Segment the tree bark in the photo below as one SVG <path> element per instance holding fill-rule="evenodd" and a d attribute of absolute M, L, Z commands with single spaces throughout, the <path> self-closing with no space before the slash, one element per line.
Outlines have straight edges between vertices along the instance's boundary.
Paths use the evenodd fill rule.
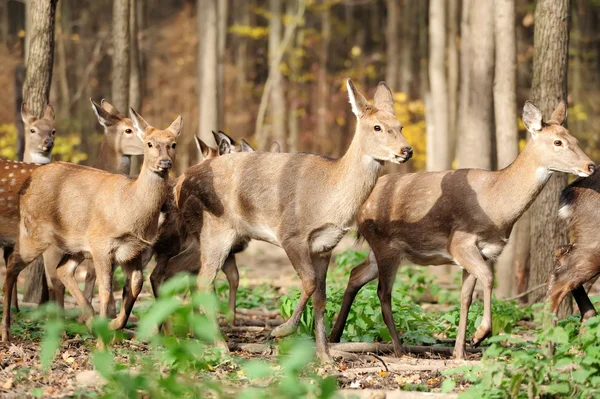
<path fill-rule="evenodd" d="M 462 131 L 462 136 L 458 144 L 458 166 L 487 169 L 491 169 L 491 144 L 493 115 L 492 113 L 494 57 L 493 0 L 471 0 L 469 4 L 468 21 L 468 44 L 463 65 L 466 69 L 467 78 L 465 98 L 466 112 L 461 114 L 464 124 Z"/>
<path fill-rule="evenodd" d="M 495 54 L 497 59 L 502 61 L 495 64 L 494 90 L 494 110 L 496 129 L 496 141 L 498 169 L 504 168 L 514 161 L 518 154 L 518 135 L 516 93 L 516 45 L 515 22 L 515 7 L 514 0 L 494 0 L 494 6 Z M 496 264 L 496 296 L 503 298 L 513 296 L 515 284 L 513 264 L 515 249 L 515 235 L 511 234 L 508 244 L 504 249 Z"/>
<path fill-rule="evenodd" d="M 547 118 L 561 100 L 567 100 L 567 82 L 569 31 L 570 0 L 538 0 L 535 12 L 534 43 L 533 77 L 531 99 Z M 559 195 L 561 191 L 567 184 L 567 174 L 553 174 L 546 186 L 531 207 L 531 240 L 529 288 L 547 281 L 548 274 L 554 266 L 554 248 L 567 243 L 566 223 L 556 217 L 558 211 Z M 572 304 L 569 300 L 563 302 L 559 314 L 562 317 L 572 312 Z M 529 295 L 529 302 L 533 303 L 545 299 L 543 295 Z"/>
<path fill-rule="evenodd" d="M 393 91 L 399 90 L 398 77 L 399 79 L 399 43 L 400 37 L 399 33 L 400 19 L 400 0 L 386 0 L 387 10 L 386 43 L 386 66 L 385 81 Z"/>
<path fill-rule="evenodd" d="M 218 125 L 220 129 L 225 129 L 225 92 L 224 69 L 226 58 L 227 21 L 228 15 L 228 0 L 218 0 L 217 8 L 218 30 L 217 35 L 218 51 L 217 55 L 218 63 L 217 85 L 218 101 Z"/>
<path fill-rule="evenodd" d="M 265 149 L 271 140 L 275 140 L 282 144 L 282 150 L 286 151 L 286 145 L 285 112 L 286 108 L 285 101 L 285 95 L 283 85 L 283 76 L 281 72 L 280 65 L 277 59 L 282 40 L 282 14 L 283 2 L 276 0 L 269 0 L 270 17 L 269 22 L 269 35 L 268 52 L 270 68 L 274 69 L 270 73 L 272 81 L 270 116 L 271 127 L 270 132 L 270 139 L 257 143 L 259 147 Z"/>
<path fill-rule="evenodd" d="M 240 36 L 236 41 L 236 80 L 235 103 L 237 108 L 242 109 L 245 105 L 245 91 L 247 83 L 247 74 L 248 38 Z M 250 13 L 248 1 L 244 1 L 237 4 L 235 12 L 236 20 L 236 24 L 249 27 L 250 23 L 249 13 Z"/>
<path fill-rule="evenodd" d="M 129 30 L 130 0 L 113 0 L 113 18 L 112 16 L 113 30 L 112 81 L 112 104 L 122 112 L 127 112 L 129 105 L 130 60 L 130 32 Z"/>
<path fill-rule="evenodd" d="M 53 70 L 55 19 L 57 0 L 37 1 L 30 2 L 29 6 L 27 27 L 31 28 L 27 34 L 29 39 L 26 76 L 23 89 L 24 100 L 28 105 L 31 113 L 40 117 L 49 101 L 49 97 Z M 26 282 L 24 297 L 25 302 L 41 303 L 47 301 L 49 296 L 42 258 L 38 257 L 29 267 L 29 273 Z"/>
<path fill-rule="evenodd" d="M 23 102 L 23 90 L 26 73 L 26 69 L 24 65 L 20 65 L 15 68 L 15 124 L 17 132 L 17 159 L 22 162 L 23 160 L 25 144 L 24 131 L 24 125 L 21 114 L 21 106 Z"/>
<path fill-rule="evenodd" d="M 330 142 L 327 119 L 329 112 L 328 105 L 330 100 L 329 95 L 328 69 L 329 49 L 331 38 L 331 12 L 329 7 L 326 7 L 321 16 L 321 42 L 319 58 L 319 68 L 317 84 L 318 88 L 317 105 L 317 145 L 314 152 L 321 153 L 327 153 L 332 150 L 327 144 Z"/>
<path fill-rule="evenodd" d="M 413 79 L 413 65 L 416 51 L 417 41 L 416 39 L 418 32 L 414 27 L 416 5 L 414 0 L 404 0 L 401 18 L 402 19 L 403 35 L 402 39 L 403 45 L 401 51 L 401 69 L 399 72 L 399 90 L 409 96 L 412 96 L 411 87 L 411 83 Z"/>
<path fill-rule="evenodd" d="M 129 105 L 137 111 L 141 111 L 143 97 L 142 92 L 141 55 L 139 45 L 138 30 L 139 26 L 138 19 L 138 13 L 139 3 L 143 3 L 143 0 L 130 0 L 129 30 L 130 44 L 130 65 L 129 88 Z M 120 112 L 126 112 L 124 109 Z"/>
<path fill-rule="evenodd" d="M 431 135 L 427 135 L 427 150 L 426 167 L 428 171 L 437 171 L 446 170 L 451 167 L 448 129 L 449 125 L 448 112 L 448 90 L 446 76 L 445 58 L 446 42 L 446 0 L 431 0 L 429 10 L 429 73 L 431 98 L 432 124 Z"/>
<path fill-rule="evenodd" d="M 198 0 L 198 17 L 200 36 L 199 47 L 199 81 L 200 79 L 199 102 L 200 106 L 199 113 L 199 128 L 198 137 L 207 143 L 213 143 L 213 139 L 211 131 L 219 131 L 219 119 L 218 112 L 219 108 L 218 85 L 218 28 L 217 24 L 218 14 L 218 0 Z"/>
<path fill-rule="evenodd" d="M 456 146 L 458 126 L 457 127 L 458 115 L 458 93 L 460 73 L 459 67 L 458 34 L 458 20 L 460 0 L 449 0 L 448 5 L 448 24 L 447 51 L 448 57 L 447 61 L 448 65 L 448 125 L 449 147 L 448 152 L 451 164 L 455 158 L 456 154 Z"/>

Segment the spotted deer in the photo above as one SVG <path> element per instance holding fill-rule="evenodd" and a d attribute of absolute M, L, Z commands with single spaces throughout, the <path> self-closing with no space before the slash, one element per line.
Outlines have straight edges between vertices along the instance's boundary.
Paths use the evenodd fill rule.
<path fill-rule="evenodd" d="M 493 282 L 492 263 L 504 248 L 514 224 L 536 198 L 554 172 L 572 173 L 581 176 L 589 176 L 594 170 L 594 165 L 578 146 L 577 141 L 562 125 L 566 117 L 566 106 L 562 101 L 553 112 L 550 120 L 543 122 L 540 110 L 530 102 L 526 102 L 523 111 L 523 121 L 532 138 L 513 163 L 504 169 L 497 171 L 474 169 L 408 174 L 392 174 L 381 177 L 371 194 L 360 210 L 357 221 L 359 231 L 372 248 L 364 262 L 352 270 L 339 315 L 330 336 L 330 342 L 337 342 L 341 337 L 351 305 L 357 293 L 366 283 L 379 277 L 378 293 L 384 320 L 391 334 L 396 355 L 400 356 L 404 351 L 394 324 L 391 306 L 391 293 L 399 264 L 404 260 L 419 265 L 438 265 L 455 264 L 463 268 L 460 316 L 453 356 L 464 359 L 467 317 L 476 281 L 480 280 L 483 286 L 484 302 L 483 318 L 472 339 L 473 344 L 477 344 L 489 335 L 492 324 L 491 303 Z"/>
<path fill-rule="evenodd" d="M 550 303 L 551 311 L 557 315 L 560 305 L 569 292 L 573 294 L 580 311 L 582 322 L 597 315 L 596 311 L 585 290 L 584 284 L 591 281 L 600 274 L 600 254 L 598 250 L 598 241 L 596 233 L 600 224 L 598 209 L 600 205 L 600 172 L 596 171 L 592 176 L 578 179 L 563 190 L 560 197 L 559 217 L 567 221 L 571 243 L 557 248 L 556 253 L 558 264 L 549 275 L 547 299 Z"/>
<path fill-rule="evenodd" d="M 397 163 L 406 162 L 413 154 L 402 134 L 402 126 L 394 114 L 392 93 L 385 83 L 379 83 L 372 106 L 348 79 L 347 87 L 352 109 L 357 118 L 355 134 L 347 152 L 339 160 L 308 153 L 240 153 L 211 159 L 190 168 L 180 177 L 175 189 L 175 197 L 188 237 L 196 241 L 201 249 L 198 284 L 200 290 L 208 288 L 234 248 L 254 239 L 265 241 L 283 247 L 302 281 L 302 294 L 292 317 L 272 332 L 276 336 L 289 335 L 297 329 L 302 311 L 311 295 L 314 306 L 317 355 L 324 360 L 330 357 L 325 335 L 324 314 L 326 295 L 326 274 L 332 251 L 354 222 L 357 212 L 370 193 L 385 161 Z"/>
<path fill-rule="evenodd" d="M 19 233 L 14 250 L 9 259 L 5 283 L 3 289 L 5 298 L 2 325 L 2 341 L 10 341 L 10 297 L 6 294 L 11 292 L 20 271 L 29 263 L 51 247 L 57 247 L 65 254 L 57 269 L 57 275 L 76 300 L 89 323 L 94 310 L 79 288 L 74 277 L 74 271 L 84 258 L 91 257 L 98 277 L 100 297 L 100 317 L 106 317 L 108 313 L 108 303 L 112 290 L 113 264 L 121 264 L 124 269 L 130 283 L 124 290 L 125 299 L 118 317 L 110 322 L 110 328 L 117 329 L 124 326 L 142 286 L 143 278 L 139 262 L 134 262 L 144 250 L 153 245 L 158 233 L 161 209 L 167 197 L 168 183 L 168 174 L 174 162 L 176 142 L 184 124 L 179 116 L 166 130 L 155 129 L 131 108 L 130 115 L 137 135 L 144 144 L 144 162 L 139 176 L 135 179 L 83 166 L 59 162 L 46 165 L 35 170 L 21 188 L 19 227 Z"/>

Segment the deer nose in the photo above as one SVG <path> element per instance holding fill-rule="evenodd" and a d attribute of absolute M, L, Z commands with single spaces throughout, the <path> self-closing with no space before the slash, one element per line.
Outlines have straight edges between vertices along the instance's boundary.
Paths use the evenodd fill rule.
<path fill-rule="evenodd" d="M 164 159 L 159 161 L 159 167 L 162 169 L 170 169 L 172 166 L 172 161 L 169 159 Z"/>
<path fill-rule="evenodd" d="M 588 164 L 587 168 L 590 174 L 593 174 L 596 168 L 597 167 L 593 164 Z"/>
<path fill-rule="evenodd" d="M 52 148 L 54 143 L 53 139 L 49 138 L 48 138 L 44 140 L 44 146 L 48 148 Z"/>
<path fill-rule="evenodd" d="M 408 160 L 412 157 L 413 153 L 413 149 L 410 147 L 405 147 L 401 149 L 401 153 L 406 160 Z"/>

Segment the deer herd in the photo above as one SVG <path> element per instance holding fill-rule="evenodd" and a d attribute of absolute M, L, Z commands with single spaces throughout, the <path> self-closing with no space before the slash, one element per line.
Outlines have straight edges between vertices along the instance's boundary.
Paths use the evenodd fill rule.
<path fill-rule="evenodd" d="M 420 265 L 459 265 L 463 270 L 459 325 L 453 356 L 464 359 L 468 313 L 477 279 L 483 285 L 484 315 L 471 341 L 477 345 L 491 333 L 492 319 L 493 264 L 505 246 L 514 225 L 539 194 L 555 171 L 581 176 L 561 193 L 559 217 L 567 219 L 574 242 L 557 249 L 558 265 L 549 276 L 548 299 L 554 312 L 569 292 L 574 295 L 584 320 L 597 314 L 582 285 L 600 273 L 600 255 L 595 235 L 600 221 L 600 177 L 592 163 L 563 124 L 567 116 L 564 101 L 557 105 L 549 120 L 543 121 L 541 111 L 530 102 L 524 104 L 523 121 L 532 138 L 511 165 L 499 171 L 472 169 L 379 176 L 384 162 L 405 163 L 414 153 L 402 134 L 402 123 L 395 117 L 393 94 L 385 83 L 379 83 L 371 105 L 348 79 L 347 88 L 352 110 L 357 119 L 356 130 L 347 152 L 338 160 L 310 153 L 282 153 L 275 142 L 268 152 L 256 152 L 243 139 L 238 143 L 222 132 L 214 132 L 217 149 L 194 137 L 202 159 L 178 178 L 169 177 L 176 155 L 176 142 L 184 127 L 180 116 L 165 129 L 154 128 L 131 108 L 127 117 L 106 101 L 90 104 L 105 132 L 94 168 L 61 162 L 51 163 L 55 134 L 53 109 L 49 104 L 41 117 L 31 114 L 24 103 L 22 109 L 26 143 L 23 162 L 0 160 L 0 240 L 7 267 L 3 291 L 2 341 L 10 341 L 11 304 L 18 310 L 16 291 L 17 276 L 28 265 L 40 257 L 59 306 L 63 306 L 65 287 L 77 302 L 87 323 L 95 316 L 91 302 L 97 280 L 101 317 L 111 317 L 110 328 L 124 328 L 143 284 L 143 269 L 154 255 L 157 264 L 149 277 L 155 297 L 164 281 L 181 271 L 196 273 L 198 289 L 209 290 L 219 270 L 223 269 L 229 283 L 229 306 L 234 316 L 239 277 L 235 257 L 252 239 L 265 241 L 283 248 L 301 280 L 302 293 L 291 318 L 271 332 L 275 338 L 295 333 L 309 298 L 313 299 L 317 355 L 323 360 L 330 359 L 324 319 L 326 300 L 326 277 L 332 251 L 353 225 L 372 248 L 365 261 L 352 270 L 340 312 L 328 341 L 340 341 L 355 296 L 363 285 L 379 277 L 378 294 L 384 320 L 390 332 L 396 356 L 404 352 L 392 315 L 392 289 L 399 265 L 404 261 Z M 127 275 L 121 308 L 117 316 L 113 296 L 113 272 L 119 264 Z M 128 177 L 131 156 L 143 155 L 142 169 L 136 178 Z M 74 272 L 83 262 L 87 270 L 84 291 L 79 288 Z"/>

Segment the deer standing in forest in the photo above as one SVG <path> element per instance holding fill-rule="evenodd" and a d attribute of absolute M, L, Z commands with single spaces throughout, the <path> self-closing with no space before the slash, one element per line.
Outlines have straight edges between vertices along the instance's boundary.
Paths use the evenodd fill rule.
<path fill-rule="evenodd" d="M 523 112 L 523 121 L 532 138 L 512 164 L 498 171 L 474 169 L 408 174 L 392 174 L 381 177 L 358 215 L 358 230 L 370 245 L 371 251 L 367 259 L 353 270 L 343 298 L 342 307 L 330 336 L 330 342 L 338 342 L 341 337 L 352 302 L 363 285 L 379 277 L 378 293 L 384 320 L 391 334 L 396 355 L 401 356 L 403 350 L 394 322 L 391 306 L 391 294 L 399 264 L 404 260 L 420 265 L 439 265 L 454 264 L 463 267 L 460 316 L 453 356 L 465 359 L 465 341 L 468 312 L 476 282 L 480 280 L 483 286 L 484 302 L 483 318 L 472 339 L 472 344 L 477 344 L 487 337 L 491 330 L 492 323 L 491 306 L 493 279 L 491 264 L 498 256 L 506 244 L 514 224 L 540 193 L 554 171 L 586 176 L 593 173 L 595 166 L 577 145 L 577 141 L 562 125 L 566 117 L 566 105 L 562 101 L 547 122 L 542 122 L 542 112 L 530 102 L 526 102 Z"/>
<path fill-rule="evenodd" d="M 234 247 L 245 245 L 252 238 L 283 247 L 302 281 L 302 294 L 292 317 L 272 332 L 279 337 L 291 334 L 297 329 L 302 311 L 311 295 L 314 303 L 316 345 L 318 357 L 325 360 L 330 358 L 325 334 L 324 313 L 326 298 L 326 274 L 332 250 L 354 223 L 357 211 L 369 195 L 376 182 L 384 161 L 404 163 L 412 156 L 412 150 L 402 135 L 402 126 L 395 116 L 392 92 L 384 82 L 380 83 L 375 94 L 373 107 L 348 79 L 347 87 L 352 109 L 357 118 L 355 135 L 345 155 L 338 160 L 307 153 L 240 153 L 212 159 L 191 167 L 180 177 L 175 190 L 175 197 L 188 237 L 195 240 L 201 249 L 198 284 L 200 290 L 208 289 Z"/>
<path fill-rule="evenodd" d="M 557 315 L 560 305 L 570 291 L 573 295 L 580 311 L 582 322 L 597 315 L 595 308 L 588 296 L 583 285 L 600 274 L 600 256 L 597 231 L 600 224 L 600 219 L 598 212 L 600 205 L 600 172 L 596 171 L 591 177 L 578 179 L 563 190 L 560 197 L 559 217 L 568 222 L 569 235 L 572 239 L 572 243 L 557 248 L 556 252 L 558 264 L 549 276 L 547 298 L 551 305 L 550 310 Z"/>
<path fill-rule="evenodd" d="M 142 286 L 143 278 L 140 257 L 141 252 L 153 245 L 159 230 L 161 209 L 167 197 L 168 174 L 174 162 L 176 141 L 182 130 L 183 123 L 180 115 L 166 130 L 159 130 L 151 126 L 131 108 L 130 115 L 137 134 L 144 143 L 144 162 L 139 176 L 135 179 L 83 166 L 64 163 L 54 163 L 36 169 L 22 187 L 19 203 L 19 235 L 8 263 L 5 283 L 3 289 L 5 298 L 2 325 L 2 341 L 10 341 L 10 293 L 21 270 L 28 264 L 52 246 L 57 247 L 65 254 L 57 269 L 57 275 L 77 301 L 89 323 L 94 311 L 78 286 L 74 276 L 75 269 L 87 256 L 92 258 L 99 282 L 100 316 L 107 317 L 109 297 L 112 293 L 113 264 L 121 264 L 130 283 L 124 290 L 124 299 L 119 316 L 110 322 L 109 327 L 115 330 L 124 326 Z"/>

